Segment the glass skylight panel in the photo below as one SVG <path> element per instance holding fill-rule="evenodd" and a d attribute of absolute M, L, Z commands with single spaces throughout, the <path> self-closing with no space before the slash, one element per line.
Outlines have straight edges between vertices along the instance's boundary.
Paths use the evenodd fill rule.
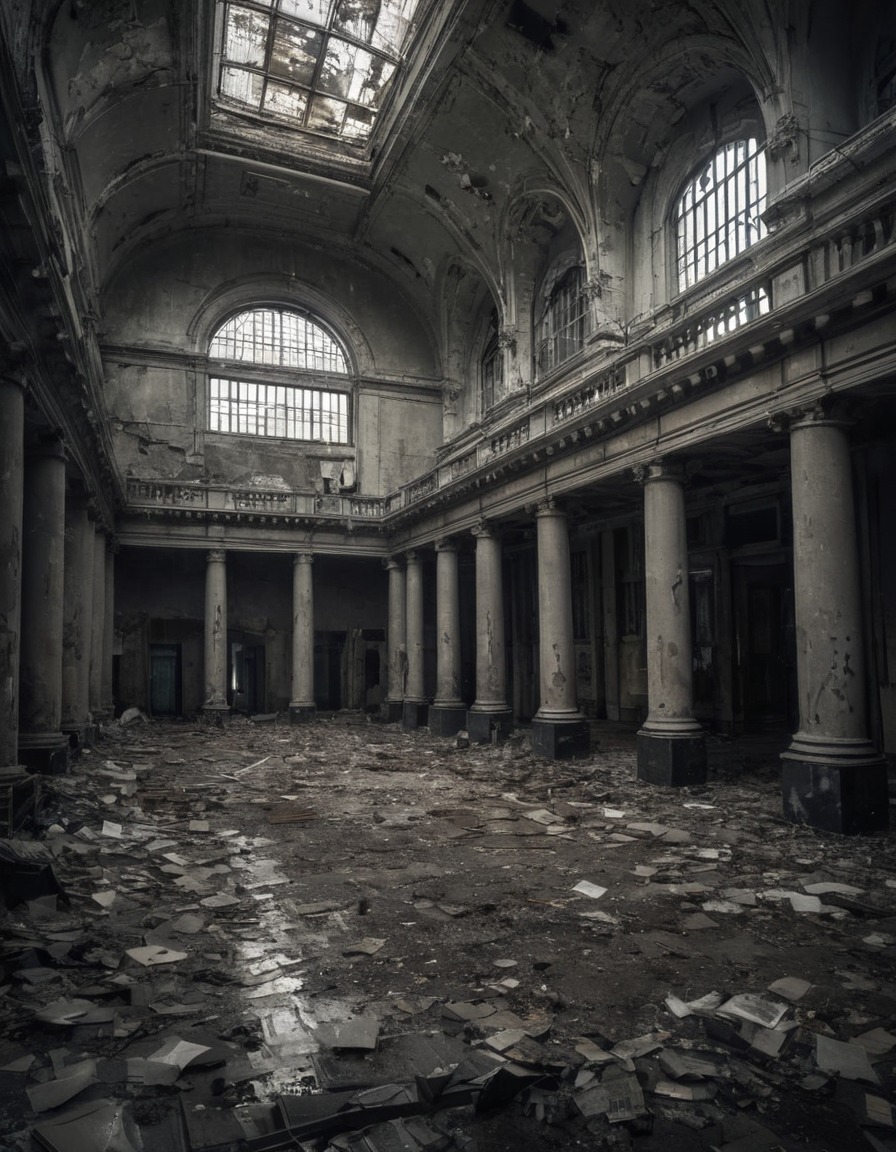
<path fill-rule="evenodd" d="M 405 54 L 419 0 L 242 0 L 238 3 L 219 0 L 223 31 L 218 86 L 218 99 L 232 107 L 266 115 L 281 123 L 354 142 L 363 142 L 371 133 L 377 109 Z"/>

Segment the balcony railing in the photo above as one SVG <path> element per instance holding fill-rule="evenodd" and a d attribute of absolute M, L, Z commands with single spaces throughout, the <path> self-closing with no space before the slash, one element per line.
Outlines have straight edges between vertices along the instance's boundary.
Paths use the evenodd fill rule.
<path fill-rule="evenodd" d="M 849 301 L 847 277 L 860 265 L 896 254 L 896 191 L 886 190 L 857 217 L 850 205 L 838 215 L 836 202 L 829 209 L 826 225 L 814 209 L 811 226 L 799 214 L 791 227 L 786 223 L 727 268 L 723 267 L 653 316 L 640 337 L 624 346 L 609 363 L 604 359 L 597 372 L 578 361 L 570 369 L 574 378 L 546 385 L 521 419 L 518 405 L 481 429 L 468 429 L 454 453 L 447 445 L 437 466 L 387 496 L 325 495 L 130 479 L 127 500 L 133 510 L 174 509 L 186 517 L 218 511 L 289 517 L 339 517 L 378 522 L 412 507 L 449 488 L 461 489 L 495 462 L 522 458 L 549 438 L 606 416 L 614 423 L 617 411 L 644 408 L 683 378 L 715 379 L 714 361 L 736 361 L 738 351 L 772 341 L 780 324 L 794 325 L 801 299 L 816 294 L 804 311 L 808 319 L 837 297 L 837 281 L 844 281 L 844 301 Z M 833 200 L 850 196 L 847 177 Z M 636 396 L 627 404 L 626 395 L 636 390 Z"/>

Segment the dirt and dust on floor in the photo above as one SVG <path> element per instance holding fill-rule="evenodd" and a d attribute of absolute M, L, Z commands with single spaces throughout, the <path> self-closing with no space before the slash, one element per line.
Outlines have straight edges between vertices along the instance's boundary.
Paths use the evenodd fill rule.
<path fill-rule="evenodd" d="M 776 741 L 710 739 L 710 779 L 702 788 L 662 789 L 637 781 L 633 733 L 595 724 L 591 756 L 563 764 L 533 758 L 525 731 L 502 744 L 478 747 L 339 713 L 296 728 L 270 716 L 211 730 L 192 722 L 116 721 L 65 775 L 45 779 L 46 804 L 32 829 L 0 843 L 5 896 L 0 1011 L 0 1147 L 11 1152 L 273 1152 L 277 1150 L 531 1152 L 589 1149 L 849 1152 L 896 1149 L 893 1106 L 896 1077 L 896 854 L 893 834 L 851 839 L 786 824 L 781 817 Z"/>

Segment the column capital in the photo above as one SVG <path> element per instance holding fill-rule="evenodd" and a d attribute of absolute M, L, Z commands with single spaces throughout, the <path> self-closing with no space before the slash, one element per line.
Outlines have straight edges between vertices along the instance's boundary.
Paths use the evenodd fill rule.
<path fill-rule="evenodd" d="M 206 557 L 208 563 L 222 563 L 226 562 L 226 550 L 222 548 L 209 550 Z"/>
<path fill-rule="evenodd" d="M 515 355 L 517 344 L 517 329 L 515 325 L 510 324 L 499 326 L 497 334 L 497 345 L 500 350 L 509 352 Z"/>
<path fill-rule="evenodd" d="M 682 461 L 663 458 L 659 458 L 648 463 L 633 466 L 632 471 L 635 481 L 642 486 L 654 481 L 661 480 L 674 481 L 683 485 L 687 478 L 686 466 Z"/>
<path fill-rule="evenodd" d="M 436 553 L 444 552 L 455 553 L 458 551 L 458 544 L 455 538 L 451 537 L 445 537 L 436 540 L 434 546 Z"/>
<path fill-rule="evenodd" d="M 26 377 L 28 365 L 28 358 L 24 352 L 7 346 L 0 347 L 0 380 L 16 385 L 26 392 L 28 388 Z"/>
<path fill-rule="evenodd" d="M 26 459 L 43 458 L 56 458 L 63 462 L 69 458 L 63 435 L 59 429 L 54 430 L 40 433 L 33 439 L 25 442 L 25 453 Z"/>
<path fill-rule="evenodd" d="M 294 566 L 305 564 L 312 565 L 314 562 L 314 554 L 302 552 L 294 554 L 293 559 Z"/>
<path fill-rule="evenodd" d="M 483 519 L 471 528 L 471 533 L 474 538 L 479 539 L 499 539 L 500 535 L 493 522 L 490 522 Z"/>
<path fill-rule="evenodd" d="M 798 427 L 833 426 L 848 428 L 854 424 L 849 405 L 840 398 L 825 396 L 812 403 L 779 411 L 768 416 L 767 423 L 771 431 L 778 432 L 789 432 Z"/>
<path fill-rule="evenodd" d="M 535 509 L 534 514 L 536 519 L 547 517 L 566 517 L 567 513 L 555 497 L 549 496 L 535 504 Z"/>
<path fill-rule="evenodd" d="M 389 571 L 398 570 L 402 570 L 403 568 L 400 558 L 391 556 L 389 557 L 383 558 L 382 563 L 383 567 Z"/>
<path fill-rule="evenodd" d="M 411 549 L 405 553 L 405 557 L 406 565 L 419 564 L 423 562 L 419 550 L 415 549 Z"/>

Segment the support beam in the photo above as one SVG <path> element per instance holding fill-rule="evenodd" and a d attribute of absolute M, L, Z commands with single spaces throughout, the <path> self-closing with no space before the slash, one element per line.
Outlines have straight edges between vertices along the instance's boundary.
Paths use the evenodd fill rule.
<path fill-rule="evenodd" d="M 88 516 L 88 498 L 80 488 L 70 487 L 66 504 L 65 527 L 62 670 L 62 705 L 61 728 L 75 750 L 92 744 L 94 731 L 90 716 L 89 684 L 90 656 L 92 637 L 94 539 L 93 525 Z"/>
<path fill-rule="evenodd" d="M 644 492 L 645 568 L 648 699 L 648 716 L 637 737 L 638 777 L 652 784 L 679 786 L 702 783 L 706 778 L 706 740 L 699 722 L 693 716 L 693 679 L 686 523 L 683 473 L 678 465 L 657 462 L 646 467 L 641 474 Z"/>
<path fill-rule="evenodd" d="M 437 687 L 435 699 L 429 710 L 429 728 L 434 735 L 452 736 L 465 727 L 466 720 L 466 708 L 460 697 L 461 665 L 460 636 L 460 619 L 457 545 L 452 541 L 439 541 L 436 545 L 437 645 Z"/>
<path fill-rule="evenodd" d="M 211 550 L 207 555 L 205 598 L 205 696 L 202 710 L 207 721 L 219 725 L 229 722 L 230 712 L 226 696 L 228 659 L 227 642 L 227 593 L 226 552 L 222 550 Z"/>
<path fill-rule="evenodd" d="M 292 698 L 289 705 L 290 724 L 297 724 L 313 719 L 316 711 L 314 695 L 314 634 L 313 555 L 308 552 L 294 555 L 293 574 L 293 635 L 292 658 Z"/>
<path fill-rule="evenodd" d="M 785 816 L 792 821 L 840 833 L 861 833 L 887 829 L 889 818 L 886 762 L 867 736 L 867 689 L 851 460 L 846 423 L 815 410 L 796 419 L 790 430 L 795 614 L 799 711 L 799 728 L 783 757 L 782 787 Z"/>
<path fill-rule="evenodd" d="M 402 718 L 403 727 L 408 730 L 426 726 L 428 719 L 428 707 L 424 689 L 424 608 L 423 565 L 419 553 L 411 551 L 406 555 L 406 625 L 407 677 Z"/>
<path fill-rule="evenodd" d="M 402 720 L 407 671 L 406 620 L 406 588 L 404 568 L 396 558 L 389 558 L 385 563 L 388 573 L 387 638 L 388 683 L 385 704 L 385 721 L 396 722 Z"/>
<path fill-rule="evenodd" d="M 467 714 L 466 724 L 471 742 L 483 743 L 508 735 L 513 730 L 513 713 L 507 701 L 502 549 L 501 539 L 490 526 L 483 524 L 472 531 L 476 541 L 476 699 Z"/>
<path fill-rule="evenodd" d="M 26 453 L 23 516 L 22 638 L 20 675 L 19 734 L 19 757 L 26 766 L 35 771 L 53 773 L 64 772 L 68 762 L 69 741 L 61 731 L 62 689 L 63 596 L 66 455 L 62 441 L 54 435 L 31 446 Z"/>
<path fill-rule="evenodd" d="M 536 513 L 539 627 L 540 706 L 532 723 L 532 748 L 534 753 L 553 759 L 584 755 L 589 751 L 589 735 L 587 723 L 577 704 L 573 631 L 571 577 L 567 516 L 551 499 L 539 505 Z"/>

